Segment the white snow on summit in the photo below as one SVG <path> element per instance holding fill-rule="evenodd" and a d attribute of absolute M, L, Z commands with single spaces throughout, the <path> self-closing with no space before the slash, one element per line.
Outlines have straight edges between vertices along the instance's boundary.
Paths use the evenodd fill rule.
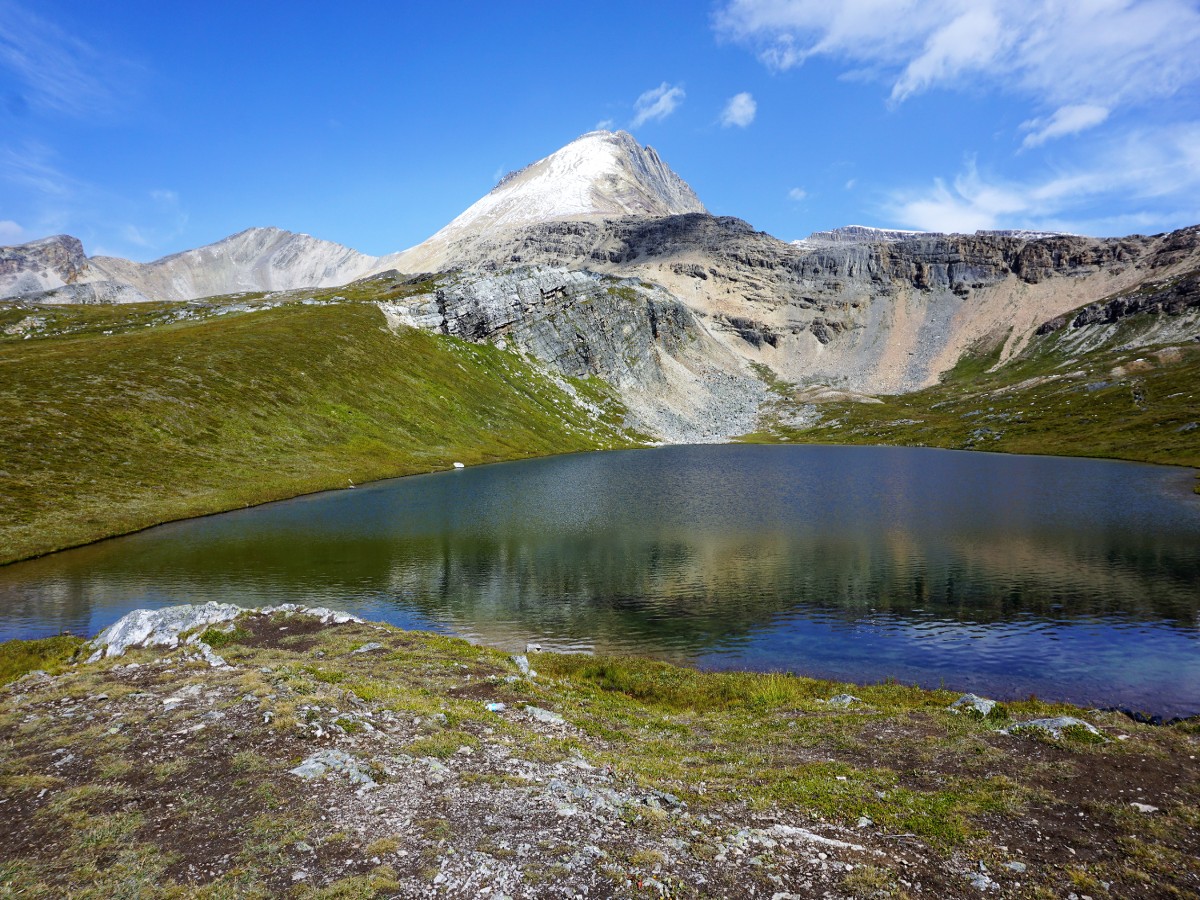
<path fill-rule="evenodd" d="M 706 211 L 693 190 L 666 165 L 651 147 L 642 147 L 626 132 L 595 131 L 584 135 L 549 156 L 505 177 L 492 191 L 475 203 L 429 240 L 436 241 L 469 231 L 477 234 L 491 229 L 557 219 L 634 215 L 659 216 Z"/>

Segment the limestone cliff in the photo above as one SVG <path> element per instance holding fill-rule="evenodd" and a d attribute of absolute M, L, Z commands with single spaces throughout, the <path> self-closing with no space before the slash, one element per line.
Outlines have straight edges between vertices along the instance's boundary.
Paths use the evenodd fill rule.
<path fill-rule="evenodd" d="M 22 245 L 0 247 L 0 298 L 42 292 L 94 277 L 79 239 L 66 235 L 56 235 Z"/>
<path fill-rule="evenodd" d="M 689 308 L 665 289 L 630 279 L 621 280 L 579 270 L 520 268 L 504 273 L 480 273 L 447 278 L 434 291 L 380 304 L 390 324 L 425 328 L 473 341 L 487 341 L 524 350 L 557 373 L 579 378 L 597 376 L 616 388 L 632 413 L 634 426 L 669 441 L 694 443 L 718 440 L 751 430 L 766 390 L 744 362 L 713 339 Z M 369 280 L 382 289 L 402 279 L 399 273 L 388 273 Z"/>
<path fill-rule="evenodd" d="M 801 246 L 785 243 L 734 218 L 691 214 L 652 219 L 578 220 L 540 223 L 452 248 L 459 265 L 490 272 L 515 264 L 575 267 L 650 281 L 665 287 L 694 312 L 709 333 L 740 358 L 768 366 L 787 380 L 834 384 L 865 392 L 900 392 L 932 383 L 968 350 L 983 343 L 1003 343 L 1003 360 L 1017 353 L 1045 320 L 1150 280 L 1200 267 L 1200 227 L 1152 237 L 1100 239 L 1064 235 L 1032 238 L 1016 235 L 912 235 L 904 240 L 848 241 Z"/>

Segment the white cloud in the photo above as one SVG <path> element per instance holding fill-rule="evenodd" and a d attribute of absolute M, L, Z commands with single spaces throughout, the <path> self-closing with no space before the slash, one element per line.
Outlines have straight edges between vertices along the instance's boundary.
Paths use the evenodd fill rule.
<path fill-rule="evenodd" d="M 26 232 L 17 222 L 10 220 L 0 220 L 0 241 L 9 244 L 14 244 L 20 242 Z"/>
<path fill-rule="evenodd" d="M 844 0 L 729 0 L 713 17 L 718 35 L 754 47 L 765 64 L 777 70 L 792 68 L 817 55 L 839 60 L 891 83 L 891 99 L 897 102 L 934 87 L 953 87 L 978 79 L 1032 95 L 1040 105 L 1053 108 L 1074 104 L 1114 105 L 1171 95 L 1200 79 L 1200 10 L 1189 0 L 983 0 Z"/>
<path fill-rule="evenodd" d="M 1052 139 L 1075 134 L 1102 124 L 1108 118 L 1110 110 L 1105 107 L 1089 104 L 1080 104 L 1060 107 L 1049 118 L 1039 118 L 1028 120 L 1021 125 L 1022 130 L 1030 131 L 1022 141 L 1022 148 L 1026 149 L 1039 146 Z"/>
<path fill-rule="evenodd" d="M 851 178 L 845 182 L 844 188 L 848 191 L 853 190 L 857 183 L 857 178 Z"/>
<path fill-rule="evenodd" d="M 971 232 L 977 229 L 1026 228 L 1096 233 L 1118 224 L 1113 217 L 1091 218 L 1097 203 L 1117 199 L 1124 212 L 1119 219 L 1143 227 L 1163 227 L 1164 220 L 1173 214 L 1160 208 L 1163 200 L 1174 196 L 1189 197 L 1200 195 L 1200 123 L 1184 124 L 1137 132 L 1093 155 L 1085 164 L 1047 177 L 1013 180 L 981 174 L 973 160 L 950 182 L 937 178 L 931 187 L 921 191 L 894 193 L 886 209 L 899 225 L 937 231 Z M 1187 222 L 1187 215 L 1181 211 L 1179 222 Z"/>
<path fill-rule="evenodd" d="M 25 87 L 20 99 L 33 108 L 80 118 L 104 117 L 124 106 L 131 94 L 130 86 L 137 80 L 138 67 L 114 54 L 110 49 L 99 50 L 50 20 L 28 11 L 12 0 L 0 0 L 0 66 L 12 72 Z"/>
<path fill-rule="evenodd" d="M 27 142 L 18 149 L 8 146 L 0 148 L 0 179 L 41 196 L 64 198 L 77 192 L 77 183 L 49 162 L 53 154 L 48 147 L 34 142 Z"/>
<path fill-rule="evenodd" d="M 791 189 L 788 193 L 789 198 L 795 201 L 802 201 L 807 197 L 807 193 L 804 189 L 797 187 Z"/>
<path fill-rule="evenodd" d="M 986 5 L 980 4 L 965 11 L 928 36 L 922 52 L 910 61 L 893 86 L 891 99 L 900 101 L 933 85 L 948 82 L 971 70 L 986 68 L 1002 51 L 1006 42 L 1014 38 L 1002 30 L 1000 19 Z"/>
<path fill-rule="evenodd" d="M 614 120 L 610 118 L 606 118 L 596 123 L 595 130 L 600 131 L 608 131 L 612 129 L 615 124 Z"/>
<path fill-rule="evenodd" d="M 659 87 L 646 91 L 638 97 L 635 103 L 635 116 L 632 122 L 632 127 L 637 127 L 648 121 L 656 121 L 664 119 L 673 113 L 685 98 L 685 91 L 680 85 L 673 86 L 664 81 Z"/>
<path fill-rule="evenodd" d="M 736 126 L 744 129 L 754 121 L 757 110 L 757 104 L 750 92 L 742 92 L 733 96 L 726 105 L 721 116 L 721 123 L 723 127 Z"/>
<path fill-rule="evenodd" d="M 158 203 L 165 205 L 177 205 L 179 202 L 179 196 L 174 190 L 158 189 L 150 192 L 150 197 Z"/>

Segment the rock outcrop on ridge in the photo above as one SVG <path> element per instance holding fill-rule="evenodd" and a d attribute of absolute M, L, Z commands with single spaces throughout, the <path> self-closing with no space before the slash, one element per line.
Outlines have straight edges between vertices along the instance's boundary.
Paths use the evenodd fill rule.
<path fill-rule="evenodd" d="M 12 297 L 49 291 L 65 285 L 98 278 L 90 267 L 80 239 L 67 235 L 56 235 L 20 245 L 0 247 L 0 297 Z"/>

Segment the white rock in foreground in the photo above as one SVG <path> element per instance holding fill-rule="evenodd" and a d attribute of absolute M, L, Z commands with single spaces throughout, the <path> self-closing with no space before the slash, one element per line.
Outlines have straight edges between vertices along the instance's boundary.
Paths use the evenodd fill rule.
<path fill-rule="evenodd" d="M 202 605 L 185 605 L 152 610 L 141 609 L 132 611 L 101 632 L 91 644 L 95 651 L 88 661 L 94 662 L 107 657 L 121 656 L 130 647 L 164 646 L 172 648 L 178 647 L 180 633 L 232 620 L 244 610 L 232 604 L 209 602 Z"/>
<path fill-rule="evenodd" d="M 174 648 L 179 646 L 181 633 L 194 631 L 187 643 L 199 645 L 204 656 L 213 666 L 223 664 L 219 657 L 211 656 L 211 649 L 200 641 L 198 629 L 232 621 L 243 613 L 257 613 L 267 615 L 277 613 L 310 615 L 320 619 L 323 624 L 361 623 L 361 619 L 346 613 L 322 607 L 302 607 L 296 604 L 283 604 L 279 606 L 251 609 L 211 601 L 201 605 L 181 605 L 152 610 L 134 610 L 101 632 L 90 644 L 94 651 L 88 661 L 94 662 L 104 658 L 122 656 L 128 648 L 160 646 Z"/>
<path fill-rule="evenodd" d="M 962 711 L 974 712 L 984 717 L 988 716 L 996 706 L 995 701 L 970 693 L 966 693 L 948 707 L 949 711 L 956 714 Z"/>
<path fill-rule="evenodd" d="M 854 703 L 862 703 L 862 699 L 848 693 L 842 693 L 834 696 L 828 699 L 827 704 L 833 707 L 847 708 Z"/>

